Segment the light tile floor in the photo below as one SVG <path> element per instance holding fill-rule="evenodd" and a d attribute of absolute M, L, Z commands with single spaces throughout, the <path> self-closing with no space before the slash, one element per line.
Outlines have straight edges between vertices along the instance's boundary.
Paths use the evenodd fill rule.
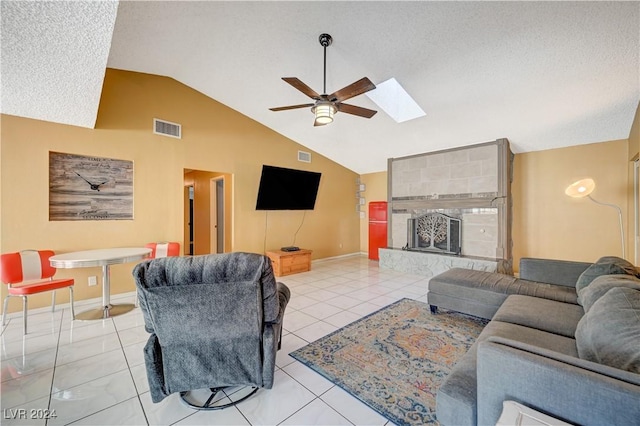
<path fill-rule="evenodd" d="M 282 348 L 278 353 L 274 387 L 270 390 L 260 389 L 256 395 L 234 407 L 219 411 L 195 411 L 183 405 L 176 394 L 157 404 L 151 402 L 144 363 L 142 349 L 148 337 L 139 307 L 127 314 L 100 321 L 70 321 L 69 309 L 31 314 L 29 318 L 29 334 L 23 338 L 21 316 L 13 315 L 1 334 L 1 389 L 2 425 L 278 425 L 392 425 L 389 421 L 349 394 L 287 355 L 292 351 L 404 297 L 426 302 L 428 278 L 381 269 L 376 262 L 370 261 L 364 256 L 356 255 L 343 258 L 314 262 L 312 271 L 278 278 L 290 288 L 292 295 L 285 314 Z M 114 302 L 133 302 L 134 293 L 112 297 Z M 88 309 L 87 303 L 76 303 L 76 313 Z M 47 420 L 39 418 L 53 413 L 57 416 Z"/>

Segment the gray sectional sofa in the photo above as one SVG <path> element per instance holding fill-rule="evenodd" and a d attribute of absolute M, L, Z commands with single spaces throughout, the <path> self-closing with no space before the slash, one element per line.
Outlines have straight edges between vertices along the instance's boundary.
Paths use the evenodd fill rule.
<path fill-rule="evenodd" d="M 538 259 L 521 259 L 520 278 L 494 273 L 453 269 L 430 279 L 428 299 L 433 311 L 443 308 L 491 319 L 472 347 L 459 361 L 438 391 L 436 413 L 438 421 L 444 425 L 495 425 L 501 413 L 504 401 L 512 400 L 566 422 L 587 425 L 640 425 L 640 282 L 638 270 L 628 262 L 614 257 L 605 257 L 592 264 L 576 262 Z"/>

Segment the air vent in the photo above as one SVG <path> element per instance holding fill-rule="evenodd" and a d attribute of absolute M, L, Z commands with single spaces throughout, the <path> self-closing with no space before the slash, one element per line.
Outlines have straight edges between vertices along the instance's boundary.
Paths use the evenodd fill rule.
<path fill-rule="evenodd" d="M 154 118 L 153 123 L 153 133 L 157 134 L 171 137 L 181 139 L 181 125 L 176 123 L 169 122 L 167 121 Z"/>
<path fill-rule="evenodd" d="M 298 161 L 302 162 L 311 163 L 311 153 L 302 151 L 298 151 Z"/>

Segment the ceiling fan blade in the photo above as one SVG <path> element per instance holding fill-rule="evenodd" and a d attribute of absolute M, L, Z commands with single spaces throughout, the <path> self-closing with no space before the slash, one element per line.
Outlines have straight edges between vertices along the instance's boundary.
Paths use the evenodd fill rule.
<path fill-rule="evenodd" d="M 361 79 L 339 90 L 328 96 L 328 99 L 333 102 L 339 102 L 343 101 L 359 95 L 374 89 L 377 87 L 366 77 Z"/>
<path fill-rule="evenodd" d="M 338 103 L 336 105 L 338 111 L 366 118 L 370 118 L 374 116 L 377 112 L 377 111 L 361 107 L 348 104 Z"/>
<path fill-rule="evenodd" d="M 300 80 L 294 77 L 283 77 L 282 79 L 306 95 L 313 99 L 318 100 L 322 97 L 316 92 Z"/>
<path fill-rule="evenodd" d="M 280 107 L 270 108 L 271 111 L 279 111 L 295 109 L 301 108 L 310 107 L 314 106 L 313 102 L 308 104 L 303 104 L 287 106 Z"/>

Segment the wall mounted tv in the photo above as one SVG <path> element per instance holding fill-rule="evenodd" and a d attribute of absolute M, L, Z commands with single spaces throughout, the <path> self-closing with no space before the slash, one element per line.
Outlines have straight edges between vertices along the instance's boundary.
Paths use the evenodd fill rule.
<path fill-rule="evenodd" d="M 321 173 L 263 165 L 256 205 L 256 210 L 314 210 L 321 174 Z"/>

